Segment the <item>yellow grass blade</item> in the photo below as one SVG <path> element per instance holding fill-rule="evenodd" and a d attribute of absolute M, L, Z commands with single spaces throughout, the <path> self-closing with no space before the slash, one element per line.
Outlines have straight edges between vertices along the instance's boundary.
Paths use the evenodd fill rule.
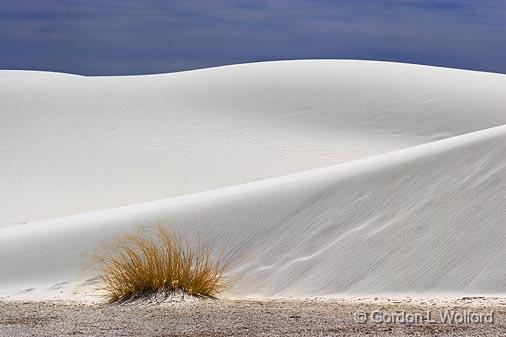
<path fill-rule="evenodd" d="M 210 248 L 206 245 L 201 243 L 196 249 L 192 249 L 186 237 L 160 226 L 155 229 L 155 239 L 140 235 L 125 235 L 106 243 L 104 253 L 94 257 L 99 266 L 99 277 L 103 284 L 103 289 L 109 302 L 123 302 L 162 294 L 169 296 L 177 290 L 189 295 L 202 298 L 216 298 L 218 294 L 228 288 L 228 283 L 225 279 L 224 275 L 229 263 L 222 263 L 213 259 Z"/>

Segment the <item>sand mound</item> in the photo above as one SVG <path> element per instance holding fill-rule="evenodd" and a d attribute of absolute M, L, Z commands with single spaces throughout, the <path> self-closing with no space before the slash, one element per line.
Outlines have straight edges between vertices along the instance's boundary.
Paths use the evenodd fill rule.
<path fill-rule="evenodd" d="M 242 255 L 232 271 L 243 280 L 236 285 L 235 294 L 255 296 L 316 296 L 376 294 L 505 294 L 506 269 L 505 222 L 506 112 L 506 76 L 493 74 L 379 62 L 345 61 L 296 61 L 241 65 L 165 75 L 93 78 L 59 74 L 9 71 L 0 72 L 2 116 L 0 155 L 2 160 L 0 211 L 0 295 L 71 297 L 76 284 L 92 284 L 93 272 L 86 272 L 89 255 L 100 241 L 143 224 L 166 221 L 191 234 L 206 231 L 218 250 L 229 256 Z"/>

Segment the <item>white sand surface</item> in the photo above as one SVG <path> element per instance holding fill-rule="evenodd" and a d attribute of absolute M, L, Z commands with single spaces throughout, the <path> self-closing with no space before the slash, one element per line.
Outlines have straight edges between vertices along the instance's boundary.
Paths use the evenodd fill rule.
<path fill-rule="evenodd" d="M 173 223 L 190 235 L 205 232 L 217 250 L 230 257 L 240 256 L 230 272 L 239 277 L 233 295 L 256 297 L 292 297 L 352 295 L 413 295 L 417 296 L 504 295 L 506 291 L 506 200 L 506 75 L 392 63 L 359 61 L 291 61 L 240 65 L 163 75 L 120 77 L 84 77 L 62 74 L 19 71 L 0 71 L 0 273 L 0 296 L 11 298 L 87 298 L 94 281 L 88 258 L 102 241 L 146 223 Z"/>

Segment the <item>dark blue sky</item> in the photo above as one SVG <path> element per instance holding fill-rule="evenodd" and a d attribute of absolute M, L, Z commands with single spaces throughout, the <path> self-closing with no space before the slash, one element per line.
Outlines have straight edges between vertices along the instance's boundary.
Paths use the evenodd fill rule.
<path fill-rule="evenodd" d="M 345 0 L 341 1 L 317 0 L 260 0 L 238 1 L 188 0 L 180 1 L 142 0 L 0 0 L 0 69 L 26 69 L 55 71 L 89 75 L 134 74 L 169 72 L 220 65 L 270 60 L 291 59 L 336 58 L 386 60 L 506 73 L 506 0 L 448 0 L 444 1 L 400 0 Z"/>

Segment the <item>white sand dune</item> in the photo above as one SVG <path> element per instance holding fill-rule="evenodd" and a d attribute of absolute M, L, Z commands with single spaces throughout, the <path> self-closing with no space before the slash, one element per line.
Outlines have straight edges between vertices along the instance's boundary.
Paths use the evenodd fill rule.
<path fill-rule="evenodd" d="M 175 224 L 190 234 L 206 231 L 217 249 L 227 256 L 241 255 L 232 272 L 242 277 L 234 290 L 237 295 L 270 296 L 395 295 L 506 294 L 506 210 L 506 75 L 380 62 L 350 61 L 292 61 L 241 65 L 164 75 L 91 78 L 60 74 L 16 71 L 0 71 L 0 170 L 0 296 L 53 297 L 70 298 L 77 285 L 85 285 L 92 276 L 88 257 L 103 240 L 142 224 L 165 222 Z"/>

